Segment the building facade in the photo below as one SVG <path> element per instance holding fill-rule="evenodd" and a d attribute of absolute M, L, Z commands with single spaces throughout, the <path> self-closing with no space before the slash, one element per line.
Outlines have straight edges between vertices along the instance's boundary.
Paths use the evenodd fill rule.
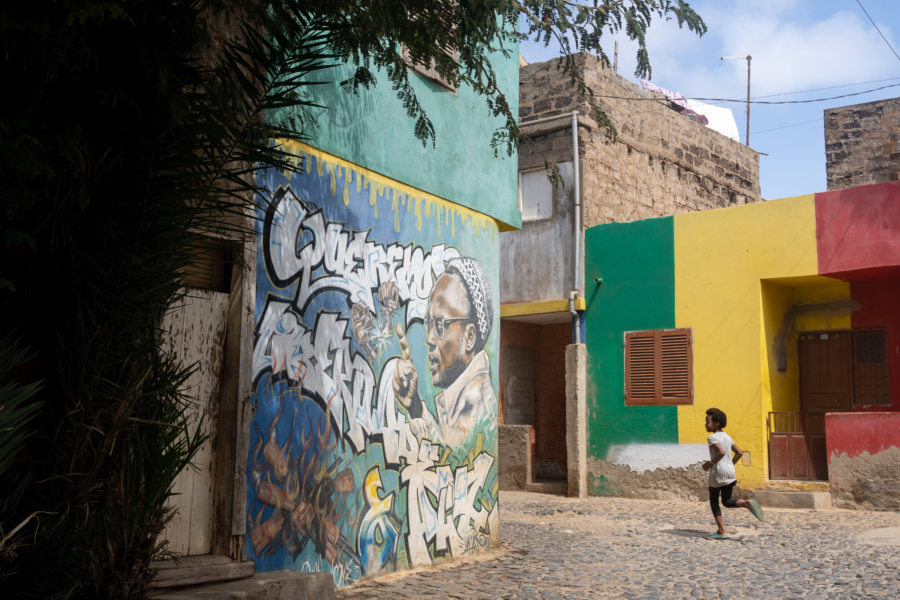
<path fill-rule="evenodd" d="M 324 84 L 311 86 L 320 108 L 308 141 L 273 140 L 296 157 L 293 171 L 265 170 L 256 179 L 261 190 L 254 215 L 247 216 L 255 234 L 237 246 L 229 289 L 178 319 L 203 334 L 211 359 L 202 358 L 199 372 L 210 399 L 203 411 L 211 438 L 201 477 L 188 472 L 179 489 L 205 491 L 194 499 L 183 496 L 176 519 L 185 525 L 205 515 L 206 546 L 186 542 L 170 548 L 182 555 L 205 555 L 199 576 L 168 570 L 168 586 L 279 571 L 327 573 L 338 587 L 369 576 L 456 559 L 500 545 L 498 497 L 499 232 L 522 224 L 516 200 L 517 158 L 496 158 L 491 145 L 492 134 L 504 121 L 492 116 L 483 98 L 467 88 L 448 89 L 443 83 L 409 72 L 419 100 L 434 125 L 436 141 L 426 146 L 414 136 L 412 123 L 383 72 L 374 87 L 350 94 L 337 83 L 353 75 L 350 65 L 318 72 Z M 501 86 L 516 111 L 518 63 L 498 52 L 490 58 Z M 205 315 L 220 327 L 195 328 Z"/>
<path fill-rule="evenodd" d="M 900 475 L 896 461 L 900 440 L 894 417 L 900 409 L 900 322 L 896 308 L 900 301 L 900 182 L 891 182 L 750 205 L 591 228 L 586 233 L 586 277 L 601 276 L 604 283 L 587 295 L 589 485 L 590 493 L 663 498 L 704 496 L 706 479 L 699 466 L 708 456 L 704 418 L 706 409 L 717 406 L 729 416 L 726 430 L 746 453 L 737 467 L 738 484 L 744 489 L 813 488 L 816 482 L 830 482 L 833 500 L 840 505 L 896 510 Z"/>
<path fill-rule="evenodd" d="M 579 98 L 556 61 L 529 64 L 520 69 L 520 126 L 524 133 L 519 154 L 519 202 L 524 216 L 521 230 L 501 233 L 500 282 L 502 328 L 501 339 L 501 418 L 511 441 L 501 454 L 521 457 L 507 466 L 518 474 L 503 484 L 519 488 L 540 480 L 566 481 L 575 466 L 587 458 L 576 439 L 580 432 L 567 424 L 569 418 L 583 416 L 567 395 L 567 383 L 579 376 L 566 370 L 566 345 L 584 342 L 584 309 L 597 288 L 592 274 L 585 275 L 584 229 L 609 222 L 623 222 L 720 207 L 750 204 L 760 201 L 757 152 L 687 117 L 661 93 L 649 91 L 618 76 L 595 56 L 579 53 L 575 58 L 618 134 L 614 137 L 595 119 L 586 101 Z"/>

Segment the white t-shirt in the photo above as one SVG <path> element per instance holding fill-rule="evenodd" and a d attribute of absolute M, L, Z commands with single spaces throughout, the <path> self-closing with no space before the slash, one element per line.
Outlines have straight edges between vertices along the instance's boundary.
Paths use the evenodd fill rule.
<path fill-rule="evenodd" d="M 732 461 L 733 457 L 732 448 L 734 443 L 728 434 L 723 431 L 719 431 L 708 435 L 708 443 L 710 454 L 710 461 L 714 460 L 716 456 L 716 451 L 713 445 L 717 444 L 722 448 L 724 455 L 708 472 L 708 487 L 721 487 L 736 481 L 735 469 Z"/>

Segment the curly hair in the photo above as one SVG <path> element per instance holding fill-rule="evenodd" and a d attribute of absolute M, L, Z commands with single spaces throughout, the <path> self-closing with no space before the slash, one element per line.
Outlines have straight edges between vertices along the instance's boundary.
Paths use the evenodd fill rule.
<path fill-rule="evenodd" d="M 717 408 L 710 408 L 706 410 L 706 415 L 711 417 L 714 422 L 718 423 L 720 429 L 724 429 L 727 423 L 727 417 L 725 413 L 721 410 Z"/>

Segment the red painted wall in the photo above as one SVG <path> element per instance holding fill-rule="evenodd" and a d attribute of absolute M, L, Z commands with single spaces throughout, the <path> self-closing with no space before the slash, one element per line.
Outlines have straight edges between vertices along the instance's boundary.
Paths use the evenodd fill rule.
<path fill-rule="evenodd" d="M 900 448 L 900 413 L 879 412 L 871 413 L 828 413 L 825 418 L 827 454 L 829 465 L 834 455 L 844 453 L 851 457 L 857 457 L 865 451 L 872 455 L 883 451 L 893 446 Z"/>
<path fill-rule="evenodd" d="M 893 410 L 900 411 L 900 279 L 887 279 L 851 283 L 851 298 L 860 306 L 851 316 L 851 328 L 856 329 L 886 327 L 889 359 L 891 395 L 892 406 L 864 407 L 854 409 L 860 411 L 874 411 Z"/>
<path fill-rule="evenodd" d="M 900 181 L 819 193 L 815 195 L 818 262 L 819 273 L 853 281 L 900 274 Z"/>

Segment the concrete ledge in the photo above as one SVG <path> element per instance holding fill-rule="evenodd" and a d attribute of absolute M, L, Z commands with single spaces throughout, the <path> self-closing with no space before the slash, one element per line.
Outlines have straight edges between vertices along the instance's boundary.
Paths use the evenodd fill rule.
<path fill-rule="evenodd" d="M 805 491 L 763 490 L 755 490 L 752 495 L 761 505 L 766 507 L 807 509 L 820 510 L 832 508 L 831 494 L 827 492 Z"/>
<path fill-rule="evenodd" d="M 333 576 L 329 573 L 301 573 L 290 571 L 274 571 L 276 572 L 259 573 L 250 578 L 230 582 L 196 586 L 152 593 L 149 597 L 165 600 L 333 600 L 334 596 Z"/>
<path fill-rule="evenodd" d="M 540 481 L 528 482 L 524 487 L 524 491 L 560 495 L 568 495 L 568 484 L 566 480 L 538 480 Z"/>

